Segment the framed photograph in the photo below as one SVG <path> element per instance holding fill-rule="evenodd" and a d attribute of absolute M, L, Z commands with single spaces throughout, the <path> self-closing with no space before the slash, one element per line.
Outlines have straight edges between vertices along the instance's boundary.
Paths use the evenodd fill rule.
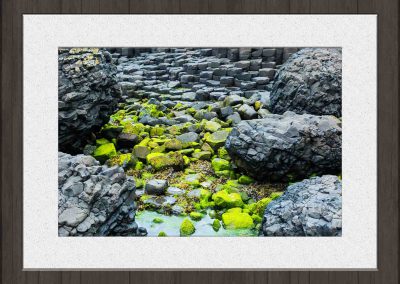
<path fill-rule="evenodd" d="M 2 283 L 153 283 L 225 283 L 398 283 L 398 85 L 398 28 L 392 24 L 398 22 L 398 6 L 389 0 L 384 3 L 289 1 L 181 1 L 116 1 L 112 4 L 103 0 L 39 1 L 33 3 L 18 0 L 2 3 L 2 67 L 1 71 L 2 135 L 1 199 L 2 209 Z"/>
<path fill-rule="evenodd" d="M 24 15 L 24 114 L 24 144 L 24 267 L 28 269 L 50 268 L 161 269 L 288 269 L 300 268 L 373 269 L 377 267 L 376 232 L 376 149 L 376 15 L 345 16 L 207 15 L 106 15 Z M 228 27 L 240 36 L 234 37 L 227 31 Z M 288 31 L 287 26 L 294 26 L 295 32 Z M 44 75 L 37 79 L 38 68 Z M 118 257 L 106 257 L 115 253 Z"/>

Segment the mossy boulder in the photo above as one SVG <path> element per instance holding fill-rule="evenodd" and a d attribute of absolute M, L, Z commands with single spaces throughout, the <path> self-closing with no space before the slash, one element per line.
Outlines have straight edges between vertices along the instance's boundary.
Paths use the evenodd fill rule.
<path fill-rule="evenodd" d="M 96 146 L 99 146 L 110 143 L 110 141 L 105 138 L 99 138 L 101 139 L 97 139 L 96 142 Z"/>
<path fill-rule="evenodd" d="M 167 234 L 165 232 L 161 231 L 160 233 L 159 231 L 158 237 L 167 237 Z"/>
<path fill-rule="evenodd" d="M 103 163 L 110 158 L 117 155 L 115 147 L 113 143 L 106 143 L 108 144 L 104 144 L 95 149 L 93 156 L 95 158 L 102 163 Z"/>
<path fill-rule="evenodd" d="M 231 159 L 225 147 L 220 147 L 218 150 L 218 157 L 222 159 L 229 160 Z"/>
<path fill-rule="evenodd" d="M 241 184 L 246 185 L 250 184 L 254 182 L 254 179 L 246 175 L 243 175 L 239 177 L 238 182 Z"/>
<path fill-rule="evenodd" d="M 266 207 L 272 200 L 270 197 L 265 197 L 267 198 L 264 198 L 255 203 L 248 205 L 248 209 L 249 209 L 251 213 L 261 216 L 263 215 Z"/>
<path fill-rule="evenodd" d="M 222 190 L 212 195 L 212 199 L 215 203 L 215 205 L 221 208 L 225 208 L 242 207 L 244 204 L 239 193 L 230 193 L 229 194 L 227 190 Z"/>
<path fill-rule="evenodd" d="M 226 140 L 229 134 L 229 131 L 225 130 L 219 130 L 221 131 L 217 131 L 211 134 L 207 132 L 204 136 L 205 140 L 209 145 L 215 149 L 224 146 Z"/>
<path fill-rule="evenodd" d="M 140 135 L 143 131 L 144 133 L 145 127 L 142 123 L 126 123 L 124 126 L 123 132 L 125 133 L 134 134 L 140 136 Z"/>
<path fill-rule="evenodd" d="M 152 153 L 147 156 L 147 161 L 156 171 L 170 167 L 174 168 L 175 169 L 181 169 L 184 167 L 185 163 L 183 157 L 180 153 L 176 152 L 172 152 L 167 154 L 159 153 Z"/>
<path fill-rule="evenodd" d="M 134 156 L 140 159 L 145 160 L 148 154 L 149 156 L 150 152 L 150 148 L 146 146 L 141 145 L 139 144 L 140 145 L 135 145 L 133 151 Z"/>
<path fill-rule="evenodd" d="M 194 212 L 196 211 L 192 212 L 189 215 L 192 220 L 197 221 L 201 220 L 203 218 L 203 214 L 199 212 Z"/>
<path fill-rule="evenodd" d="M 180 236 L 188 236 L 192 235 L 195 231 L 195 228 L 191 220 L 187 218 L 185 218 L 181 224 L 180 229 Z"/>
<path fill-rule="evenodd" d="M 206 151 L 201 151 L 197 152 L 194 152 L 192 155 L 192 157 L 197 159 L 200 160 L 208 160 L 210 159 L 212 154 L 210 153 L 212 152 Z"/>
<path fill-rule="evenodd" d="M 170 140 L 165 142 L 164 147 L 168 150 L 181 150 L 182 148 L 182 143 L 177 139 L 172 139 Z"/>
<path fill-rule="evenodd" d="M 158 223 L 162 223 L 165 221 L 161 218 L 157 217 L 153 219 L 152 222 L 155 223 L 160 224 Z"/>
<path fill-rule="evenodd" d="M 254 227 L 253 219 L 252 218 L 249 214 L 241 212 L 235 211 L 231 212 L 227 212 L 223 214 L 222 215 L 222 220 L 223 224 L 226 229 L 250 229 Z"/>
<path fill-rule="evenodd" d="M 204 129 L 207 131 L 211 132 L 215 132 L 221 129 L 221 125 L 219 123 L 212 121 L 207 121 L 204 126 Z"/>
<path fill-rule="evenodd" d="M 165 131 L 165 129 L 164 128 L 159 126 L 154 126 L 156 127 L 152 127 L 150 131 L 150 136 L 153 137 L 158 137 L 163 135 Z"/>
<path fill-rule="evenodd" d="M 215 218 L 212 224 L 212 227 L 216 232 L 219 231 L 219 230 L 221 227 L 220 221 L 216 219 Z"/>
<path fill-rule="evenodd" d="M 132 154 L 130 153 L 125 153 L 127 154 L 122 154 L 111 157 L 109 162 L 111 167 L 112 166 L 116 165 L 123 166 L 134 166 L 135 164 L 134 158 L 133 160 L 132 158 Z"/>
<path fill-rule="evenodd" d="M 229 170 L 231 169 L 230 162 L 224 159 L 218 158 L 216 158 L 212 160 L 212 167 L 214 171 L 214 172 L 218 172 L 222 171 Z"/>

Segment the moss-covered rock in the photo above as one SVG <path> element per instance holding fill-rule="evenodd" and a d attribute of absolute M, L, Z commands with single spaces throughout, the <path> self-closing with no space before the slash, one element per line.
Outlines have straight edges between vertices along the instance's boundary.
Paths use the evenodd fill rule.
<path fill-rule="evenodd" d="M 246 185 L 250 184 L 254 182 L 254 179 L 246 175 L 243 175 L 239 177 L 238 182 L 241 184 Z"/>
<path fill-rule="evenodd" d="M 192 212 L 189 215 L 192 220 L 197 221 L 201 220 L 203 218 L 203 214 L 199 212 L 194 212 L 196 211 Z"/>
<path fill-rule="evenodd" d="M 140 135 L 143 131 L 144 133 L 145 127 L 142 123 L 126 123 L 124 126 L 123 132 L 126 133 L 132 134 L 136 134 L 136 135 L 140 136 Z"/>
<path fill-rule="evenodd" d="M 155 223 L 160 224 L 158 223 L 162 223 L 165 221 L 161 218 L 157 217 L 153 219 L 152 222 Z"/>
<path fill-rule="evenodd" d="M 212 147 L 215 149 L 224 146 L 226 140 L 229 134 L 229 131 L 228 131 L 224 129 L 224 130 L 217 131 L 211 134 L 207 132 L 204 136 L 205 142 L 206 142 Z"/>
<path fill-rule="evenodd" d="M 242 207 L 244 204 L 239 193 L 230 193 L 229 194 L 227 190 L 222 190 L 212 195 L 212 199 L 215 203 L 215 205 L 221 208 L 225 208 Z"/>
<path fill-rule="evenodd" d="M 146 146 L 141 145 L 139 144 L 140 145 L 135 145 L 133 151 L 134 156 L 140 159 L 145 160 L 148 154 L 149 156 L 150 152 L 150 148 Z"/>
<path fill-rule="evenodd" d="M 218 157 L 222 159 L 228 160 L 232 160 L 231 159 L 225 147 L 220 147 L 218 150 Z"/>
<path fill-rule="evenodd" d="M 180 236 L 188 236 L 192 235 L 195 231 L 195 227 L 191 221 L 190 219 L 185 218 L 181 224 L 180 229 Z"/>
<path fill-rule="evenodd" d="M 249 214 L 241 212 L 233 211 L 235 212 L 227 212 L 223 214 L 222 215 L 222 220 L 223 224 L 226 229 L 249 229 L 254 227 L 254 225 L 253 220 Z"/>
<path fill-rule="evenodd" d="M 200 151 L 198 152 L 194 152 L 192 155 L 192 157 L 197 159 L 200 160 L 210 160 L 212 154 L 210 153 L 212 152 L 206 151 Z"/>
<path fill-rule="evenodd" d="M 219 123 L 212 121 L 207 121 L 204 126 L 204 129 L 207 131 L 211 132 L 215 132 L 221 129 L 221 125 Z"/>
<path fill-rule="evenodd" d="M 220 158 L 216 158 L 212 160 L 212 167 L 214 171 L 214 172 L 218 172 L 222 171 L 229 170 L 231 169 L 230 162 L 226 160 Z"/>
<path fill-rule="evenodd" d="M 117 155 L 115 147 L 113 143 L 108 143 L 100 146 L 94 151 L 93 156 L 95 158 L 102 163 L 103 163 L 110 158 Z"/>
<path fill-rule="evenodd" d="M 176 152 L 172 152 L 167 154 L 159 153 L 152 153 L 147 156 L 147 161 L 156 171 L 170 167 L 177 169 L 181 169 L 184 167 L 185 163 L 183 157 L 180 153 Z"/>
<path fill-rule="evenodd" d="M 221 227 L 220 221 L 216 219 L 215 218 L 212 224 L 212 227 L 216 232 L 219 231 L 219 230 Z"/>
<path fill-rule="evenodd" d="M 177 139 L 172 139 L 168 141 L 166 141 L 164 145 L 167 150 L 181 150 L 182 148 L 182 143 Z"/>
<path fill-rule="evenodd" d="M 159 231 L 158 237 L 167 237 L 167 234 L 165 232 L 161 231 L 160 233 Z"/>
<path fill-rule="evenodd" d="M 99 146 L 110 143 L 110 141 L 105 138 L 99 138 L 101 139 L 97 139 L 96 142 L 96 146 Z"/>
<path fill-rule="evenodd" d="M 159 126 L 154 126 L 156 127 L 152 127 L 150 131 L 150 136 L 153 137 L 158 137 L 163 135 L 165 131 L 165 129 L 164 128 Z"/>
<path fill-rule="evenodd" d="M 110 166 L 118 165 L 121 166 L 134 166 L 134 159 L 132 159 L 132 155 L 131 153 L 127 153 L 125 154 L 121 154 L 111 157 L 109 161 Z"/>

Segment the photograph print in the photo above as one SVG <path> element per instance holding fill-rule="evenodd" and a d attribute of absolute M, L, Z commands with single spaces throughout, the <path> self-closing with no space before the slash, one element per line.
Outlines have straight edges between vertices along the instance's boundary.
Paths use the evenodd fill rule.
<path fill-rule="evenodd" d="M 88 236 L 189 237 L 341 237 L 342 230 L 342 50 L 335 47 L 142 47 L 60 47 L 58 51 L 58 237 Z"/>

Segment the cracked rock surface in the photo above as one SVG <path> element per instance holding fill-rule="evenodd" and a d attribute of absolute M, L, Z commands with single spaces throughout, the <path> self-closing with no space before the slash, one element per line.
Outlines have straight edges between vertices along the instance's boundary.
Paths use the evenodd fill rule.
<path fill-rule="evenodd" d="M 305 178 L 313 174 L 317 175 L 341 172 L 341 121 L 332 116 L 316 116 L 307 114 L 299 115 L 292 112 L 287 112 L 283 115 L 269 114 L 265 118 L 240 122 L 231 132 L 226 141 L 225 146 L 229 154 L 237 166 L 258 180 L 270 180 L 274 181 Z"/>
<path fill-rule="evenodd" d="M 122 168 L 117 166 L 111 167 L 103 166 L 91 156 L 80 155 L 74 156 L 59 152 L 59 172 L 58 176 L 59 184 L 58 190 L 59 194 L 58 223 L 58 228 L 59 236 L 85 236 L 128 235 L 132 236 L 144 234 L 145 230 L 138 227 L 135 221 L 135 214 L 136 206 L 134 201 L 135 187 L 135 183 L 132 177 L 126 176 Z"/>
<path fill-rule="evenodd" d="M 58 89 L 58 96 L 59 112 L 58 116 L 59 128 L 59 147 L 61 151 L 72 153 L 78 153 L 87 142 L 92 132 L 99 129 L 109 118 L 109 115 L 116 109 L 120 94 L 114 87 L 115 83 L 116 66 L 111 61 L 111 55 L 106 51 L 100 50 L 96 48 L 74 48 L 72 49 L 60 49 L 59 54 Z"/>
<path fill-rule="evenodd" d="M 266 208 L 263 219 L 262 232 L 264 236 L 341 236 L 342 230 L 342 185 L 337 176 L 327 175 L 320 177 L 315 177 L 295 183 L 289 186 L 280 198 L 271 202 Z"/>
<path fill-rule="evenodd" d="M 290 57 L 288 61 L 283 64 L 276 75 L 273 87 L 270 96 L 271 104 L 269 110 L 273 113 L 281 114 L 287 111 L 292 111 L 300 114 L 307 113 L 317 115 L 335 115 L 337 118 L 342 116 L 341 104 L 342 96 L 342 55 L 340 49 L 328 48 L 307 48 L 301 50 Z"/>

